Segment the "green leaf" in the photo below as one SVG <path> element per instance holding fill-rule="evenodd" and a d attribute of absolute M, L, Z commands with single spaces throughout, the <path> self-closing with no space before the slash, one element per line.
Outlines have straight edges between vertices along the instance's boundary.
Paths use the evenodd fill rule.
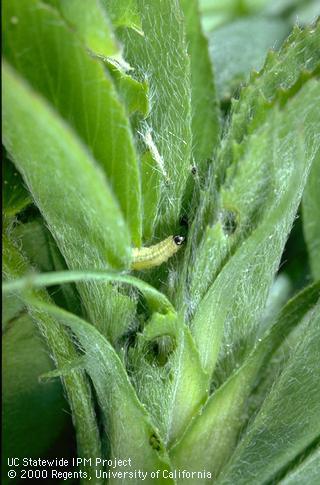
<path fill-rule="evenodd" d="M 267 365 L 270 357 L 285 339 L 291 330 L 301 322 L 304 317 L 315 305 L 319 297 L 320 282 L 306 289 L 289 302 L 284 308 L 275 322 L 263 338 L 259 340 L 256 346 L 244 363 L 217 391 L 212 394 L 203 408 L 191 421 L 189 426 L 179 442 L 172 448 L 171 455 L 175 467 L 190 469 L 203 468 L 211 472 L 216 478 L 220 470 L 233 452 L 239 432 L 247 418 L 245 411 L 245 404 L 257 380 L 257 376 L 262 375 L 263 367 Z"/>
<path fill-rule="evenodd" d="M 50 233 L 42 223 L 40 218 L 39 218 L 23 224 L 18 224 L 11 229 L 10 235 L 19 245 L 23 253 L 27 258 L 31 265 L 41 271 L 53 271 L 54 267 L 52 261 L 50 251 L 50 245 L 55 242 L 49 239 Z"/>
<path fill-rule="evenodd" d="M 288 12 L 290 13 L 293 9 L 297 7 L 301 4 L 307 3 L 309 3 L 304 0 L 272 0 L 266 2 L 265 12 L 269 15 L 284 15 Z"/>
<path fill-rule="evenodd" d="M 264 138 L 265 150 L 255 152 L 250 150 L 251 137 L 257 129 L 263 130 L 262 125 L 268 122 L 274 103 L 284 105 L 296 94 L 312 75 L 320 60 L 317 47 L 320 34 L 320 29 L 303 32 L 295 31 L 278 54 L 270 54 L 263 71 L 257 78 L 253 78 L 249 86 L 243 89 L 239 101 L 234 105 L 230 125 L 216 159 L 215 167 L 208 175 L 208 187 L 202 192 L 200 206 L 194 221 L 189 231 L 183 273 L 187 273 L 180 283 L 180 293 L 179 306 L 191 301 L 193 306 L 184 310 L 192 314 L 210 285 L 244 238 L 253 230 L 267 212 L 274 199 L 274 190 L 282 179 L 282 166 L 274 163 L 269 155 L 269 144 L 274 143 L 266 134 Z M 282 82 L 287 91 L 278 89 Z M 310 73 L 305 71 L 307 64 L 310 68 Z M 186 289 L 182 286 L 187 280 Z M 274 72 L 280 75 L 275 77 Z"/>
<path fill-rule="evenodd" d="M 106 13 L 99 0 L 94 0 L 89 3 L 85 0 L 68 0 L 67 2 L 63 0 L 45 0 L 45 2 L 57 8 L 70 26 L 77 31 L 78 35 L 88 48 L 95 54 L 99 56 L 107 57 L 111 56 L 120 57 L 120 47 L 117 42 L 111 26 L 107 17 Z"/>
<path fill-rule="evenodd" d="M 263 175 L 265 167 L 269 165 L 269 174 L 273 177 L 273 193 L 266 192 L 269 202 L 268 210 L 259 219 L 259 223 L 223 268 L 201 302 L 195 314 L 192 324 L 192 330 L 205 369 L 211 376 L 222 344 L 220 359 L 227 353 L 239 353 L 229 360 L 229 367 L 239 363 L 254 341 L 256 329 L 275 273 L 278 267 L 283 249 L 294 219 L 310 167 L 320 148 L 317 132 L 319 118 L 315 105 L 320 96 L 319 82 L 310 80 L 282 110 L 275 106 L 268 112 L 266 123 L 247 140 L 247 149 L 241 166 L 254 171 L 263 170 L 258 176 L 256 188 L 251 186 L 250 175 L 242 176 L 240 169 L 238 176 L 237 200 L 240 205 L 240 224 L 247 210 L 250 215 L 250 204 L 255 203 L 256 197 L 264 197 L 260 184 L 264 182 Z M 246 193 L 246 198 L 240 200 L 239 193 Z"/>
<path fill-rule="evenodd" d="M 139 401 L 125 371 L 122 363 L 111 345 L 94 327 L 76 316 L 61 309 L 56 306 L 33 301 L 33 304 L 57 319 L 64 325 L 70 327 L 77 337 L 86 354 L 85 365 L 95 387 L 99 401 L 106 423 L 106 431 L 110 445 L 111 452 L 110 459 L 121 457 L 130 457 L 134 468 L 148 474 L 152 471 L 170 469 L 170 464 L 165 450 L 157 430 L 152 423 L 144 407 Z M 136 484 L 141 483 L 141 478 L 132 476 L 129 480 Z M 108 483 L 118 483 L 118 479 L 111 476 Z M 167 483 L 175 483 L 170 478 Z"/>
<path fill-rule="evenodd" d="M 271 126 L 267 127 L 275 103 L 284 107 L 316 72 L 320 59 L 317 47 L 320 37 L 320 28 L 303 31 L 297 30 L 292 34 L 278 54 L 270 52 L 263 70 L 257 77 L 253 77 L 248 87 L 243 89 L 239 101 L 234 102 L 230 123 L 215 160 L 208 173 L 206 186 L 202 189 L 199 207 L 189 230 L 187 243 L 178 291 L 178 304 L 189 320 L 206 292 L 230 257 L 243 240 L 258 224 L 274 202 L 274 192 L 282 179 L 283 168 L 281 163 L 275 164 L 269 154 L 269 146 L 273 144 L 271 131 Z M 251 140 L 258 130 L 263 131 L 264 124 L 270 133 L 263 136 L 265 149 L 251 150 Z"/>
<path fill-rule="evenodd" d="M 319 467 L 320 453 L 320 447 L 318 446 L 316 450 L 309 455 L 306 459 L 295 468 L 286 475 L 284 479 L 279 482 L 279 485 L 316 485 L 319 483 L 320 475 Z"/>
<path fill-rule="evenodd" d="M 141 35 L 143 35 L 142 27 L 142 23 L 137 0 L 101 0 L 103 4 L 107 10 L 110 17 L 115 27 L 127 27 L 131 28 L 135 30 Z"/>
<path fill-rule="evenodd" d="M 208 52 L 208 42 L 201 29 L 199 12 L 198 11 L 198 0 L 181 0 L 180 3 L 185 17 L 186 27 L 186 35 L 191 65 L 191 97 L 192 119 L 192 140 L 194 161 L 200 175 L 203 175 L 206 165 L 207 159 L 211 158 L 218 142 L 220 131 L 219 113 L 214 84 L 213 72 Z"/>
<path fill-rule="evenodd" d="M 131 257 L 130 241 L 128 231 L 117 204 L 102 172 L 80 142 L 75 134 L 46 103 L 43 99 L 37 96 L 9 67 L 5 65 L 4 72 L 3 119 L 4 141 L 31 192 L 47 223 L 68 266 L 77 269 L 116 267 L 128 265 Z M 118 297 L 112 288 L 92 285 L 78 286 L 87 310 L 93 321 L 108 334 L 110 326 L 114 324 L 114 315 L 107 295 Z M 42 146 L 46 140 L 46 152 Z M 123 322 L 123 315 L 118 316 Z"/>
<path fill-rule="evenodd" d="M 177 441 L 184 432 L 193 417 L 201 407 L 207 398 L 209 392 L 208 377 L 204 371 L 201 364 L 201 359 L 190 331 L 187 327 L 181 329 L 178 342 L 179 344 L 173 360 L 173 366 L 175 374 L 172 386 L 170 417 L 168 429 L 168 443 L 169 445 Z"/>
<path fill-rule="evenodd" d="M 31 197 L 29 193 L 25 187 L 22 179 L 20 174 L 15 168 L 12 162 L 5 156 L 2 161 L 3 177 L 3 192 L 2 196 L 3 212 L 5 216 L 9 217 L 13 217 L 27 207 L 32 201 Z"/>
<path fill-rule="evenodd" d="M 158 183 L 159 176 L 157 162 L 153 156 L 151 150 L 147 149 L 141 156 L 141 179 L 143 198 L 144 212 L 144 237 L 146 241 L 151 240 L 155 230 L 155 226 L 156 222 L 155 215 L 157 213 L 159 200 L 161 195 L 161 188 Z"/>
<path fill-rule="evenodd" d="M 150 112 L 147 118 L 139 123 L 137 129 L 141 139 L 141 152 L 149 151 L 154 159 L 155 173 L 151 178 L 152 188 L 155 196 L 159 196 L 157 213 L 153 213 L 152 220 L 157 219 L 155 232 L 158 237 L 164 237 L 175 231 L 179 218 L 183 193 L 190 170 L 191 141 L 191 110 L 190 65 L 186 47 L 184 27 L 182 20 L 182 14 L 177 1 L 166 0 L 159 2 L 155 2 L 148 0 L 137 0 L 142 22 L 143 37 L 131 29 L 122 29 L 119 33 L 124 44 L 124 57 L 134 69 L 136 78 L 140 81 L 148 80 L 149 88 Z M 144 208 L 148 214 L 147 199 L 144 203 Z M 153 235 L 147 234 L 143 239 L 148 239 Z M 150 221 L 146 221 L 147 228 L 151 225 Z"/>
<path fill-rule="evenodd" d="M 259 335 L 263 335 L 263 334 L 272 322 L 277 314 L 278 315 L 283 305 L 285 305 L 289 298 L 293 293 L 291 281 L 286 272 L 282 272 L 277 275 L 270 289 L 268 297 L 259 328 Z"/>
<path fill-rule="evenodd" d="M 20 246 L 23 253 L 27 258 L 33 267 L 39 271 L 43 272 L 64 270 L 68 268 L 50 232 L 45 226 L 40 217 L 30 222 L 23 224 L 19 224 L 11 229 L 10 233 Z M 75 288 L 71 284 L 60 287 L 55 286 L 49 294 L 57 304 L 75 312 L 80 311 L 80 305 L 79 296 Z"/>
<path fill-rule="evenodd" d="M 46 286 L 61 284 L 70 282 L 85 281 L 108 282 L 113 281 L 132 285 L 142 292 L 151 310 L 163 313 L 174 310 L 167 297 L 148 284 L 141 280 L 130 275 L 115 273 L 104 271 L 55 271 L 57 272 L 38 274 L 30 274 L 24 277 L 4 284 L 3 289 L 5 294 L 14 291 L 22 291 L 28 288 L 40 288 Z"/>
<path fill-rule="evenodd" d="M 102 173 L 71 129 L 66 126 L 55 112 L 51 110 L 44 100 L 35 94 L 6 63 L 4 67 L 3 91 L 4 142 L 16 165 L 22 173 L 27 184 L 38 206 L 42 211 L 49 226 L 69 263 L 80 255 L 94 266 L 111 264 L 116 265 L 127 264 L 130 257 L 129 238 L 120 212 Z M 95 208 L 90 213 L 90 217 L 87 216 L 87 207 Z M 44 139 L 47 150 L 44 152 Z"/>
<path fill-rule="evenodd" d="M 208 377 L 202 369 L 199 356 L 189 329 L 184 324 L 180 316 L 172 313 L 164 315 L 154 314 L 147 324 L 136 346 L 130 353 L 130 366 L 134 371 L 132 376 L 139 398 L 146 406 L 158 427 L 167 446 L 178 440 L 193 416 L 200 408 L 208 396 Z M 155 357 L 153 348 L 158 349 Z"/>
<path fill-rule="evenodd" d="M 308 180 L 304 194 L 302 207 L 303 211 L 303 225 L 304 233 L 308 248 L 309 256 L 309 261 L 313 276 L 315 280 L 320 278 L 320 229 L 319 225 L 320 215 L 320 193 L 319 189 L 320 185 L 320 151 L 317 158 L 314 161 Z"/>
<path fill-rule="evenodd" d="M 100 441 L 93 400 L 90 386 L 87 378 L 81 370 L 74 370 L 69 375 L 64 377 L 63 381 L 71 410 L 76 434 L 78 451 L 79 456 L 87 458 L 97 457 L 101 457 Z M 30 297 L 30 291 L 26 297 L 26 293 L 20 293 L 19 298 L 25 306 L 30 317 L 34 320 L 43 336 L 46 340 L 54 361 L 58 368 L 68 364 L 78 358 L 78 354 L 70 340 L 66 331 L 61 327 L 57 321 L 42 310 L 37 309 L 28 299 Z M 31 270 L 27 261 L 11 241 L 5 235 L 4 240 L 3 264 L 4 280 L 11 280 Z M 96 466 L 91 467 L 90 463 L 88 460 L 87 470 L 94 479 L 89 482 L 95 485 L 99 485 L 103 482 L 99 479 L 95 477 Z M 38 301 L 46 302 L 50 301 L 46 292 L 42 290 L 31 293 L 32 298 L 36 297 Z M 81 484 L 87 484 L 90 480 L 83 479 Z M 15 297 L 15 293 L 11 291 L 11 296 Z M 91 431 L 88 435 L 88 429 Z"/>
<path fill-rule="evenodd" d="M 230 98 L 233 93 L 240 83 L 247 80 L 251 70 L 259 71 L 264 62 L 266 51 L 271 48 L 275 49 L 275 45 L 279 46 L 288 32 L 288 24 L 280 19 L 275 19 L 255 17 L 248 17 L 250 18 L 239 19 L 225 25 L 213 31 L 209 38 L 210 55 L 215 67 L 217 90 L 220 98 Z"/>
<path fill-rule="evenodd" d="M 310 0 L 307 2 L 301 1 L 296 10 L 294 10 L 290 18 L 292 23 L 297 23 L 300 25 L 307 25 L 316 22 L 316 21 L 320 14 L 319 1 L 317 0 Z"/>
<path fill-rule="evenodd" d="M 146 81 L 139 82 L 130 75 L 126 73 L 120 64 L 111 59 L 105 61 L 111 75 L 118 90 L 119 94 L 123 100 L 127 108 L 127 112 L 131 115 L 137 112 L 144 117 L 146 117 L 149 111 L 148 86 Z"/>
<path fill-rule="evenodd" d="M 271 0 L 199 0 L 202 17 L 202 21 L 205 32 L 209 34 L 215 29 L 236 19 L 247 16 L 253 15 L 259 13 L 264 5 Z"/>
<path fill-rule="evenodd" d="M 4 33 L 4 54 L 7 60 L 32 86 L 36 92 L 44 96 L 66 122 L 69 127 L 74 129 L 92 154 L 94 159 L 101 165 L 120 204 L 122 212 L 128 224 L 134 244 L 138 246 L 141 241 L 141 196 L 138 163 L 129 121 L 124 108 L 102 62 L 89 53 L 75 32 L 70 29 L 57 10 L 37 0 L 5 0 L 3 9 Z M 115 233 L 124 232 L 118 244 L 121 255 L 121 241 L 128 238 L 119 214 L 119 225 Z M 51 147 L 43 138 L 42 154 L 47 154 Z M 111 214 L 105 221 L 104 225 L 108 227 Z M 19 21 L 12 23 L 13 18 Z M 115 216 L 120 212 L 116 209 Z M 25 49 L 26 43 L 30 48 Z"/>
<path fill-rule="evenodd" d="M 231 460 L 217 483 L 222 484 L 245 484 L 256 483 L 257 478 L 261 483 L 269 481 L 292 460 L 314 441 L 320 434 L 319 416 L 320 412 L 320 391 L 318 383 L 318 377 L 320 371 L 318 353 L 320 342 L 320 302 L 305 323 L 302 340 L 292 350 L 291 357 L 277 381 L 273 386 L 262 407 L 240 442 Z"/>
<path fill-rule="evenodd" d="M 21 459 L 27 456 L 34 457 L 40 456 L 56 442 L 66 431 L 66 425 L 71 425 L 65 411 L 67 404 L 64 398 L 62 387 L 58 381 L 41 384 L 38 379 L 39 375 L 52 369 L 53 363 L 49 356 L 48 350 L 40 336 L 35 325 L 25 308 L 23 313 L 18 314 L 15 319 L 11 320 L 2 336 L 3 366 L 2 370 L 3 384 L 3 434 L 2 475 L 4 479 L 9 469 L 8 459 L 15 457 Z M 5 305 L 12 306 L 13 296 L 10 301 L 4 300 Z"/>
<path fill-rule="evenodd" d="M 320 21 L 317 25 L 301 30 L 296 26 L 281 48 L 279 52 L 269 51 L 264 65 L 259 73 L 252 73 L 250 82 L 241 92 L 240 100 L 233 103 L 231 121 L 227 135 L 224 139 L 219 156 L 222 174 L 224 174 L 228 166 L 238 161 L 237 152 L 234 147 L 235 142 L 241 143 L 245 136 L 253 132 L 262 122 L 267 113 L 266 101 L 271 103 L 280 96 L 283 96 L 284 101 L 300 88 L 301 83 L 305 82 L 304 77 L 312 76 L 320 67 L 320 53 L 319 49 L 320 35 Z"/>

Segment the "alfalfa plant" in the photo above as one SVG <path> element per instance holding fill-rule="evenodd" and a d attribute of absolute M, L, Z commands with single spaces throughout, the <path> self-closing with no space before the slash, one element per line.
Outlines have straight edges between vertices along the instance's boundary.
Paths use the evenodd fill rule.
<path fill-rule="evenodd" d="M 44 454 L 56 440 L 63 413 L 57 383 L 61 378 L 71 411 L 79 458 L 89 459 L 81 472 L 83 484 L 141 483 L 139 472 L 146 475 L 145 483 L 210 484 L 319 483 L 320 389 L 319 381 L 320 315 L 319 307 L 320 215 L 319 188 L 320 167 L 320 26 L 295 27 L 278 51 L 270 51 L 260 72 L 253 72 L 229 106 L 225 99 L 220 111 L 205 37 L 202 33 L 196 0 L 7 0 L 3 2 L 3 137 L 5 149 L 4 174 L 4 283 L 5 411 L 6 455 L 33 456 Z M 281 258 L 301 201 L 304 232 L 313 282 L 292 296 L 286 275 L 277 276 Z M 101 459 L 130 461 L 130 466 L 102 467 Z M 173 236 L 187 239 L 176 255 Z M 34 336 L 34 322 L 42 335 L 47 349 Z M 146 262 L 143 266 L 132 264 L 133 254 Z M 53 358 L 56 369 L 50 371 L 47 354 Z M 50 423 L 39 431 L 44 418 Z M 33 383 L 41 375 L 41 384 Z"/>

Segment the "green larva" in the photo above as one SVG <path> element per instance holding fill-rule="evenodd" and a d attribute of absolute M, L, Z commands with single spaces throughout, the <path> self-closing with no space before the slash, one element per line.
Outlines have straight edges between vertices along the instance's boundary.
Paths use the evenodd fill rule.
<path fill-rule="evenodd" d="M 164 240 L 159 243 L 149 247 L 135 248 L 133 250 L 133 258 L 131 266 L 131 269 L 136 270 L 149 269 L 160 265 L 165 262 L 179 250 L 185 239 L 183 236 L 175 235 L 177 236 L 170 236 Z"/>

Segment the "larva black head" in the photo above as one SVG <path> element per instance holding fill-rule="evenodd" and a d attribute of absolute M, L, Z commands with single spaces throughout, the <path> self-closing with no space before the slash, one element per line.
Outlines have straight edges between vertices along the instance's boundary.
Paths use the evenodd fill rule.
<path fill-rule="evenodd" d="M 173 240 L 176 245 L 179 246 L 183 244 L 185 240 L 185 237 L 178 235 L 174 236 L 173 235 Z"/>

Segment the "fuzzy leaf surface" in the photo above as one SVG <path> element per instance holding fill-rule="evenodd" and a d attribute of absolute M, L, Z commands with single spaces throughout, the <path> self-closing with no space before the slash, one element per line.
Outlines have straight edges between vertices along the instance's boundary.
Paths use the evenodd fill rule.
<path fill-rule="evenodd" d="M 211 376 L 222 343 L 221 358 L 228 353 L 234 354 L 224 372 L 229 373 L 228 366 L 233 366 L 241 360 L 254 341 L 257 327 L 275 273 L 278 267 L 286 240 L 294 219 L 311 164 L 319 154 L 320 142 L 316 128 L 320 122 L 315 100 L 320 100 L 320 87 L 318 81 L 312 80 L 306 84 L 292 100 L 282 109 L 276 106 L 268 112 L 268 121 L 248 139 L 247 150 L 242 164 L 253 166 L 258 163 L 269 163 L 271 175 L 277 174 L 273 181 L 273 190 L 269 197 L 269 206 L 260 223 L 238 249 L 221 271 L 197 309 L 191 326 L 200 354 L 204 368 Z M 250 192 L 251 187 L 245 188 L 249 178 L 244 176 L 242 188 L 242 193 Z M 245 202 L 250 206 L 250 197 Z M 239 176 L 240 185 L 242 177 Z"/>
<path fill-rule="evenodd" d="M 164 295 L 142 280 L 129 275 L 109 272 L 105 271 L 64 271 L 59 272 L 51 272 L 40 274 L 31 274 L 19 279 L 11 281 L 5 284 L 3 288 L 4 292 L 19 291 L 30 288 L 40 288 L 45 286 L 61 284 L 72 282 L 83 281 L 109 282 L 112 281 L 132 285 L 142 292 L 152 311 L 156 311 L 160 313 L 165 313 L 168 311 L 173 311 L 173 307 L 169 301 Z"/>
<path fill-rule="evenodd" d="M 19 78 L 9 66 L 5 66 L 4 73 L 3 117 L 4 143 L 19 169 L 57 244 L 69 268 L 78 269 L 102 269 L 128 265 L 131 257 L 130 236 L 118 205 L 102 171 L 80 141 L 72 129 L 63 122 L 58 114 L 51 109 L 46 102 Z M 86 284 L 78 287 L 87 310 L 93 322 L 103 328 L 106 334 L 110 334 L 109 327 L 115 320 L 111 305 L 119 303 L 116 298 L 128 298 L 123 295 L 117 296 L 111 287 Z M 130 319 L 131 309 L 128 315 L 119 314 L 119 318 L 124 321 Z M 124 301 L 123 312 L 128 310 Z M 108 304 L 107 294 L 111 298 Z M 115 300 L 111 301 L 113 295 Z"/>
<path fill-rule="evenodd" d="M 177 441 L 188 425 L 193 415 L 197 412 L 208 396 L 208 377 L 202 369 L 199 355 L 190 331 L 184 324 L 180 316 L 172 313 L 164 315 L 154 314 L 148 322 L 140 339 L 139 344 L 130 354 L 130 362 L 134 369 L 134 380 L 140 400 L 146 405 L 161 433 L 167 446 Z M 162 361 L 148 358 L 148 350 L 152 344 L 160 341 L 165 337 L 170 338 L 163 350 Z M 166 352 L 165 348 L 171 345 L 172 349 Z"/>
<path fill-rule="evenodd" d="M 286 477 L 279 482 L 280 485 L 318 485 L 320 478 L 320 470 L 319 466 L 320 460 L 320 447 L 318 446 L 315 451 L 311 453 L 307 458 L 294 469 L 285 476 Z"/>
<path fill-rule="evenodd" d="M 148 187 L 142 186 L 144 209 L 148 213 L 147 205 L 144 199 L 144 193 L 150 189 L 151 181 L 154 200 L 153 206 L 157 212 L 152 214 L 152 221 L 145 221 L 149 232 L 144 234 L 144 241 L 151 240 L 156 225 L 156 236 L 163 237 L 175 230 L 179 217 L 183 193 L 190 170 L 191 140 L 191 99 L 190 66 L 185 39 L 183 16 L 177 1 L 165 0 L 154 2 L 150 0 L 137 0 L 142 23 L 143 36 L 131 29 L 121 29 L 121 39 L 124 44 L 124 57 L 134 69 L 135 77 L 140 81 L 147 80 L 149 87 L 150 112 L 147 118 L 138 124 L 137 130 L 140 136 L 141 154 L 150 153 L 155 163 L 150 168 L 155 172 L 153 177 L 148 177 L 149 182 Z"/>
<path fill-rule="evenodd" d="M 175 466 L 192 470 L 203 468 L 210 472 L 216 477 L 232 453 L 240 430 L 246 418 L 245 405 L 263 365 L 267 365 L 268 360 L 290 332 L 299 324 L 308 312 L 314 308 L 319 298 L 320 290 L 320 283 L 310 286 L 294 298 L 285 306 L 279 316 L 265 336 L 261 339 L 244 363 L 217 391 L 212 394 L 198 415 L 194 416 L 181 440 L 171 449 L 171 457 Z"/>
<path fill-rule="evenodd" d="M 282 46 L 279 52 L 269 51 L 264 65 L 260 72 L 252 75 L 250 84 L 242 89 L 240 100 L 233 103 L 231 120 L 227 135 L 224 139 L 219 157 L 222 171 L 226 170 L 230 163 L 237 162 L 236 152 L 233 151 L 235 142 L 240 143 L 246 135 L 252 133 L 262 121 L 266 115 L 266 101 L 271 102 L 282 95 L 284 101 L 290 94 L 290 90 L 296 91 L 304 81 L 303 74 L 307 77 L 316 72 L 320 65 L 320 52 L 319 48 L 320 38 L 320 21 L 315 25 L 302 30 L 296 26 Z"/>
<path fill-rule="evenodd" d="M 304 336 L 292 351 L 291 357 L 283 371 L 273 386 L 262 407 L 245 434 L 226 468 L 217 483 L 225 485 L 233 483 L 244 484 L 254 484 L 257 480 L 265 482 L 269 481 L 307 447 L 319 437 L 320 431 L 319 417 L 320 409 L 320 391 L 318 383 L 320 370 L 318 352 L 320 341 L 320 302 L 305 323 Z"/>
<path fill-rule="evenodd" d="M 114 26 L 117 27 L 128 27 L 137 31 L 141 35 L 143 35 L 142 26 L 142 22 L 137 0 L 101 0 L 102 4 L 105 6 Z"/>
<path fill-rule="evenodd" d="M 250 18 L 239 19 L 225 25 L 213 31 L 209 38 L 210 54 L 216 70 L 216 81 L 218 93 L 220 98 L 230 98 L 234 90 L 238 87 L 241 82 L 246 81 L 249 76 L 251 70 L 255 69 L 257 72 L 263 65 L 266 51 L 279 45 L 288 32 L 288 25 L 283 21 L 279 19 L 270 19 L 255 17 L 248 17 Z"/>
<path fill-rule="evenodd" d="M 320 152 L 317 158 L 313 163 L 304 194 L 302 206 L 303 212 L 303 221 L 304 233 L 308 248 L 309 256 L 309 261 L 311 268 L 312 274 L 315 280 L 320 278 L 320 223 L 319 225 L 320 217 L 320 193 L 319 189 L 320 185 Z"/>
<path fill-rule="evenodd" d="M 77 441 L 77 445 L 79 456 L 86 457 L 101 457 L 101 446 L 94 408 L 91 389 L 88 381 L 82 370 L 73 370 L 69 375 L 64 377 L 63 381 L 71 410 Z M 48 313 L 38 309 L 26 298 L 26 294 L 19 294 L 19 299 L 24 304 L 29 316 L 37 325 L 40 331 L 46 340 L 54 361 L 57 367 L 63 367 L 74 360 L 78 358 L 78 354 L 70 340 L 69 336 L 56 319 L 51 317 Z M 5 237 L 4 242 L 3 265 L 4 279 L 9 281 L 16 278 L 32 269 L 28 262 L 15 246 L 11 240 Z M 96 467 L 92 468 L 90 464 L 87 469 L 89 475 L 92 475 L 93 480 L 82 479 L 81 484 L 93 483 L 95 485 L 101 485 L 101 479 L 95 477 L 95 473 Z M 40 290 L 31 293 L 32 297 L 36 297 L 38 301 L 46 302 L 51 301 L 44 290 Z M 17 298 L 15 291 L 10 293 L 11 298 Z M 89 436 L 88 429 L 90 430 Z"/>
<path fill-rule="evenodd" d="M 57 113 L 51 110 L 47 103 L 30 88 L 9 66 L 4 65 L 4 104 L 3 108 L 4 126 L 4 142 L 21 173 L 36 203 L 44 215 L 50 228 L 69 263 L 80 255 L 94 266 L 101 266 L 127 264 L 130 257 L 130 244 L 127 230 L 119 209 L 102 172 L 72 130 L 65 125 Z"/>
<path fill-rule="evenodd" d="M 262 126 L 267 124 L 274 104 L 285 105 L 311 77 L 315 76 L 320 62 L 319 50 L 320 30 L 318 26 L 301 31 L 297 29 L 291 34 L 279 53 L 270 52 L 260 74 L 252 77 L 248 86 L 242 89 L 239 101 L 234 101 L 229 124 L 214 163 L 207 177 L 208 182 L 202 190 L 200 204 L 193 222 L 189 230 L 185 254 L 179 291 L 179 307 L 182 307 L 189 320 L 211 284 L 238 246 L 257 225 L 274 202 L 274 191 L 281 179 L 282 167 L 275 165 L 269 153 L 270 140 L 265 137 L 265 151 L 248 156 L 248 147 L 257 130 L 263 130 Z"/>
<path fill-rule="evenodd" d="M 77 29 L 73 32 L 60 14 L 58 10 L 37 0 L 13 0 L 4 2 L 3 16 L 4 28 L 4 55 L 7 60 L 32 86 L 36 92 L 41 93 L 58 112 L 70 128 L 74 129 L 86 145 L 87 149 L 106 174 L 109 182 L 119 202 L 122 212 L 129 227 L 133 243 L 139 246 L 141 239 L 141 196 L 138 163 L 129 121 L 124 107 L 102 62 L 90 54 L 78 36 Z M 88 8 L 82 5 L 85 10 L 83 20 L 88 13 Z M 11 18 L 17 18 L 18 22 L 12 24 Z M 72 8 L 67 1 L 64 8 Z M 43 147 L 43 152 L 49 151 L 47 147 Z M 123 240 L 127 233 L 123 227 L 124 235 Z"/>
<path fill-rule="evenodd" d="M 201 29 L 200 18 L 198 7 L 198 0 L 181 0 L 180 3 L 185 17 L 186 27 L 186 35 L 191 65 L 191 93 L 192 123 L 192 140 L 193 150 L 192 154 L 199 174 L 202 174 L 204 168 L 206 168 L 206 161 L 211 158 L 219 138 L 220 130 L 220 126 L 219 113 L 214 84 L 213 69 L 210 60 L 208 50 L 208 42 Z"/>
<path fill-rule="evenodd" d="M 119 63 L 115 62 L 112 58 L 105 61 L 119 94 L 126 106 L 128 114 L 131 115 L 137 112 L 143 117 L 147 116 L 149 110 L 148 87 L 148 83 L 145 81 L 140 82 L 124 70 Z"/>
<path fill-rule="evenodd" d="M 110 459 L 121 456 L 131 458 L 133 467 L 149 473 L 155 470 L 170 469 L 170 464 L 164 447 L 161 441 L 157 430 L 152 423 L 148 414 L 138 399 L 121 361 L 113 348 L 109 343 L 94 327 L 78 317 L 61 309 L 57 306 L 33 302 L 39 309 L 45 311 L 71 329 L 76 335 L 85 353 L 85 365 L 95 387 L 100 405 L 106 422 L 106 431 L 110 444 Z M 111 476 L 108 483 L 113 484 L 127 484 L 127 478 L 115 478 Z M 141 478 L 131 478 L 132 483 L 141 483 Z M 171 479 L 167 479 L 168 484 L 175 482 Z"/>

